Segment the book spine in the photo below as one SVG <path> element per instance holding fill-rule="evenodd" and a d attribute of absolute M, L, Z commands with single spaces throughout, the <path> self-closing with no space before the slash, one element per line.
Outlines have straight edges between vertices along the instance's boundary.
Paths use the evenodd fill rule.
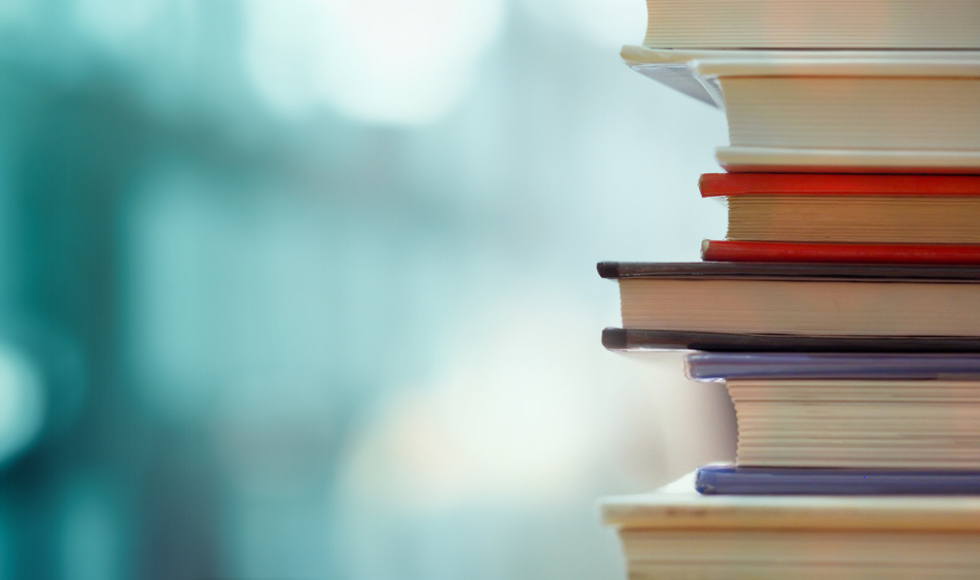
<path fill-rule="evenodd" d="M 705 240 L 702 244 L 701 259 L 711 262 L 801 262 L 948 265 L 980 265 L 980 245 L 952 245 L 930 244 L 917 245 L 895 244 L 853 244 L 758 242 Z"/>

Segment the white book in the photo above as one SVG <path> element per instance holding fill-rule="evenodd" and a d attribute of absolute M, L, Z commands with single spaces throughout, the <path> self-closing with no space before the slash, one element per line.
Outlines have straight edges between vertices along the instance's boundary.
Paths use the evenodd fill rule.
<path fill-rule="evenodd" d="M 702 496 L 693 491 L 693 476 L 689 476 L 653 493 L 609 498 L 599 501 L 603 523 L 616 528 L 621 538 L 630 578 L 688 577 L 693 578 L 961 578 L 980 577 L 980 497 Z"/>
<path fill-rule="evenodd" d="M 641 47 L 624 47 L 622 55 L 631 67 L 648 76 L 725 110 L 729 131 L 729 145 L 718 148 L 718 160 L 728 171 L 811 171 L 980 173 L 980 51 L 712 51 L 652 50 Z"/>
<path fill-rule="evenodd" d="M 980 471 L 980 382 L 963 380 L 852 380 L 730 379 L 726 384 L 736 412 L 738 433 L 737 464 L 744 467 L 777 467 L 933 470 L 961 470 Z"/>
<path fill-rule="evenodd" d="M 980 4 L 974 0 L 728 0 L 647 0 L 648 20 L 644 45 L 665 48 L 754 48 L 787 49 L 797 48 L 904 49 L 980 49 Z"/>

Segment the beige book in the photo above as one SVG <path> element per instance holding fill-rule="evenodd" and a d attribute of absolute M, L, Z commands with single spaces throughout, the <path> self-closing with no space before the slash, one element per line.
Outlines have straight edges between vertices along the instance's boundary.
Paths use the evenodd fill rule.
<path fill-rule="evenodd" d="M 718 161 L 729 171 L 893 172 L 980 173 L 980 51 L 738 50 L 667 50 L 625 46 L 621 54 L 628 65 L 644 75 L 725 110 L 729 131 L 729 145 L 717 148 Z"/>
<path fill-rule="evenodd" d="M 693 476 L 689 476 L 653 493 L 600 499 L 602 521 L 619 532 L 630 578 L 938 578 L 961 578 L 980 577 L 980 498 L 956 497 L 702 496 L 693 491 Z"/>
<path fill-rule="evenodd" d="M 760 48 L 965 49 L 980 48 L 980 3 L 968 0 L 739 0 L 647 0 L 648 20 L 644 45 L 661 48 Z"/>
<path fill-rule="evenodd" d="M 805 242 L 830 243 L 957 244 L 980 244 L 980 195 L 888 195 L 882 194 L 842 195 L 754 194 L 727 196 L 728 224 L 727 239 L 741 241 Z"/>

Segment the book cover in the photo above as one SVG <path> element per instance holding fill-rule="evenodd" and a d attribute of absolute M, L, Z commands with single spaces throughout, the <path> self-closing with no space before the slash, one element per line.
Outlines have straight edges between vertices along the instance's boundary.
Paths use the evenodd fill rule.
<path fill-rule="evenodd" d="M 960 265 L 980 266 L 980 245 L 932 244 L 882 244 L 864 243 L 858 244 L 838 243 L 777 242 L 729 240 L 704 240 L 701 249 L 701 259 L 710 262 L 776 262 L 821 263 L 885 264 Z"/>
<path fill-rule="evenodd" d="M 781 173 L 710 173 L 699 176 L 699 191 L 703 197 L 714 197 L 761 194 L 842 195 L 980 195 L 980 176 L 966 175 L 911 174 L 907 175 L 883 174 L 803 174 Z"/>
<path fill-rule="evenodd" d="M 728 529 L 741 531 L 770 529 L 785 530 L 848 530 L 943 531 L 980 533 L 980 497 L 813 496 L 741 496 L 700 494 L 694 489 L 695 473 L 690 474 L 652 493 L 610 497 L 599 500 L 603 523 L 623 529 L 702 530 Z"/>
<path fill-rule="evenodd" d="M 771 495 L 878 496 L 914 495 L 929 496 L 960 495 L 980 495 L 980 472 L 835 469 L 748 468 L 729 465 L 710 465 L 698 468 L 695 473 L 695 489 L 703 495 Z"/>
<path fill-rule="evenodd" d="M 601 340 L 604 347 L 612 351 L 687 350 L 714 352 L 872 353 L 980 353 L 980 338 L 944 336 L 909 336 L 901 337 L 879 336 L 839 336 L 708 332 L 647 329 L 627 329 L 610 327 L 603 330 Z"/>
<path fill-rule="evenodd" d="M 689 353 L 685 358 L 685 371 L 689 378 L 701 381 L 712 381 L 732 379 L 858 379 L 879 380 L 890 379 L 903 380 L 980 379 L 980 354 L 931 354 L 916 352 L 899 354 L 858 352 L 850 353 L 825 353 L 805 352 L 799 353 L 773 352 L 714 353 Z"/>
<path fill-rule="evenodd" d="M 600 277 L 612 279 L 637 278 L 703 280 L 707 279 L 724 280 L 833 280 L 837 281 L 858 280 L 889 281 L 960 281 L 967 282 L 980 280 L 980 266 L 906 265 L 761 263 L 687 262 L 619 262 L 609 261 L 596 264 Z"/>

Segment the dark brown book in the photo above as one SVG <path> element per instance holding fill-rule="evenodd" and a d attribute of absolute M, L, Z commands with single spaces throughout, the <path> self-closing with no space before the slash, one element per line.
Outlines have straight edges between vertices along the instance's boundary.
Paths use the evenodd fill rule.
<path fill-rule="evenodd" d="M 920 280 L 934 282 L 980 282 L 980 266 L 916 265 L 893 264 L 787 263 L 697 262 L 622 262 L 609 261 L 597 263 L 597 271 L 601 277 L 613 279 L 627 278 L 723 279 L 767 279 L 776 280 L 893 281 Z"/>

